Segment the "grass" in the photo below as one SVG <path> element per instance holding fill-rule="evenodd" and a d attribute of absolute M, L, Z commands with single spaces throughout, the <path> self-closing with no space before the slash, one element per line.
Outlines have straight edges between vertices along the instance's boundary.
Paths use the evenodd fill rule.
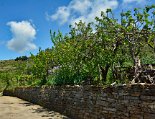
<path fill-rule="evenodd" d="M 10 86 L 17 85 L 15 84 L 16 82 L 16 76 L 22 74 L 24 70 L 26 62 L 27 61 L 23 61 L 7 60 L 1 60 L 0 63 L 0 92 L 4 90 L 5 87 L 9 84 Z"/>

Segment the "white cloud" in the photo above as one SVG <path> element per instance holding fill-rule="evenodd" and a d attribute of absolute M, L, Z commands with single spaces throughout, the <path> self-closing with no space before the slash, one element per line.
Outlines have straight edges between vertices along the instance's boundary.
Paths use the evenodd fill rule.
<path fill-rule="evenodd" d="M 65 21 L 66 23 L 70 15 L 70 11 L 67 7 L 63 6 L 61 7 L 59 7 L 57 11 L 54 15 L 50 16 L 52 20 L 57 20 L 57 19 L 61 20 L 61 24 L 65 23 Z"/>
<path fill-rule="evenodd" d="M 123 0 L 121 6 L 122 9 L 127 10 L 132 10 L 134 8 L 138 8 L 136 7 L 140 8 L 143 7 L 148 4 L 149 1 L 143 0 Z"/>
<path fill-rule="evenodd" d="M 90 7 L 92 6 L 92 2 L 89 0 L 72 0 L 69 5 L 69 7 L 68 5 L 69 9 L 73 9 L 73 10 L 78 12 L 82 14 L 86 14 Z"/>
<path fill-rule="evenodd" d="M 100 16 L 101 11 L 103 11 L 105 12 L 107 8 L 111 8 L 114 9 L 118 7 L 118 1 L 116 0 L 72 0 L 67 6 L 63 6 L 59 7 L 55 14 L 51 15 L 49 15 L 52 20 L 59 20 L 59 23 L 62 24 L 69 22 L 67 23 L 71 24 L 75 24 L 74 23 L 79 21 L 80 20 L 81 20 L 87 23 L 92 22 L 93 22 L 95 17 L 98 16 Z"/>
<path fill-rule="evenodd" d="M 12 39 L 7 42 L 7 47 L 11 50 L 21 53 L 26 51 L 33 50 L 37 48 L 35 44 L 33 42 L 34 38 L 35 40 L 36 31 L 33 25 L 28 21 L 20 21 L 22 22 L 10 21 L 12 22 L 8 22 L 7 25 L 10 26 L 10 29 L 12 33 Z"/>
<path fill-rule="evenodd" d="M 123 0 L 123 3 L 125 4 L 134 3 L 132 2 L 138 3 L 142 3 L 146 1 L 144 0 Z"/>

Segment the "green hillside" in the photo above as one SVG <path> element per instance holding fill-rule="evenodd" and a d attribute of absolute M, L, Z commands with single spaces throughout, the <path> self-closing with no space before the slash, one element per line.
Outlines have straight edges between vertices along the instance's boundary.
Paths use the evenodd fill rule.
<path fill-rule="evenodd" d="M 4 89 L 7 85 L 11 85 L 12 86 L 16 83 L 17 79 L 15 78 L 19 77 L 17 76 L 23 74 L 24 69 L 26 65 L 26 61 L 22 61 L 18 60 L 19 61 L 11 60 L 1 60 L 0 63 L 0 91 Z"/>

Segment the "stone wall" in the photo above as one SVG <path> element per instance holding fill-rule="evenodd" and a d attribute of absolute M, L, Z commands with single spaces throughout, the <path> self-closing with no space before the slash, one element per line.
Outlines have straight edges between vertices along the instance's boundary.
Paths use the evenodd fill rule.
<path fill-rule="evenodd" d="M 17 88 L 13 91 L 4 91 L 4 95 L 9 95 L 18 97 L 31 102 L 34 103 L 41 105 L 48 108 L 62 113 L 65 114 L 73 119 L 155 119 L 155 85 L 142 85 L 138 84 L 140 85 L 131 85 L 125 86 L 109 87 L 105 88 L 92 86 L 69 86 L 61 87 L 57 86 L 53 87 L 37 87 L 21 88 Z"/>

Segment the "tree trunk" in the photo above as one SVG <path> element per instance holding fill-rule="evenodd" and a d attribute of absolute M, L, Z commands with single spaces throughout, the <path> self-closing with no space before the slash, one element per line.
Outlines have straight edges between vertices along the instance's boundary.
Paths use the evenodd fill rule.
<path fill-rule="evenodd" d="M 138 56 L 137 55 L 134 59 L 134 76 L 132 82 L 132 83 L 136 83 L 140 82 L 139 78 L 141 73 L 141 69 L 142 69 L 140 60 Z"/>
<path fill-rule="evenodd" d="M 109 63 L 108 65 L 107 63 L 104 69 L 101 65 L 100 67 L 102 78 L 102 83 L 106 82 L 107 74 L 110 67 Z"/>

